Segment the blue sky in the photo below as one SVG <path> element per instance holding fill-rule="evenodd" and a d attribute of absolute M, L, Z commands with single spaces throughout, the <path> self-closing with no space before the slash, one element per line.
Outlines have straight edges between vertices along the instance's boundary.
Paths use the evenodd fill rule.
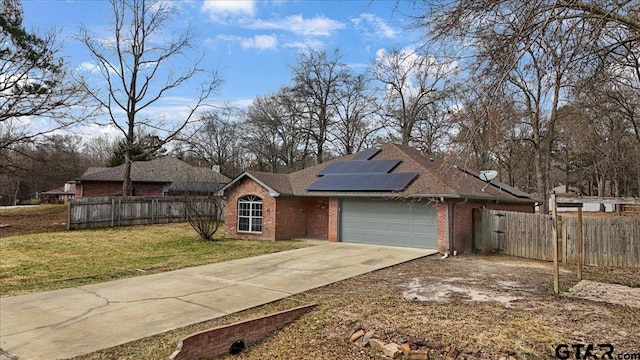
<path fill-rule="evenodd" d="M 283 0 L 261 1 L 242 1 L 238 0 L 220 1 L 183 0 L 174 2 L 174 6 L 180 11 L 180 19 L 187 21 L 200 32 L 197 44 L 207 55 L 206 61 L 217 67 L 224 82 L 213 100 L 217 103 L 232 103 L 244 107 L 257 96 L 269 94 L 290 83 L 291 76 L 290 65 L 294 64 L 300 53 L 312 49 L 330 51 L 338 47 L 344 56 L 343 61 L 357 70 L 367 67 L 380 49 L 404 48 L 418 42 L 422 34 L 406 29 L 411 19 L 404 14 L 417 14 L 411 2 L 390 0 L 374 1 L 365 0 L 357 1 L 289 1 Z M 61 53 L 75 71 L 89 73 L 91 69 L 91 59 L 86 49 L 73 39 L 81 24 L 98 34 L 107 34 L 106 29 L 110 23 L 110 7 L 107 0 L 52 0 L 23 0 L 24 14 L 24 24 L 28 29 L 35 25 L 41 32 L 55 26 L 64 45 Z M 158 105 L 159 110 L 168 113 L 175 112 L 174 106 L 180 106 L 180 102 L 168 102 Z M 172 95 L 183 99 L 194 98 L 187 87 Z M 86 128 L 87 135 L 94 136 L 98 130 Z M 98 132 L 107 132 L 111 130 L 103 129 Z"/>

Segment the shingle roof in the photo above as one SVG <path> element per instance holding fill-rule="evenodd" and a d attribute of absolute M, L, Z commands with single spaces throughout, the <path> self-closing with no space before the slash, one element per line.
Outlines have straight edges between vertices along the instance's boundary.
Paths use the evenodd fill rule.
<path fill-rule="evenodd" d="M 75 194 L 75 191 L 73 190 L 66 190 L 65 192 L 65 186 L 61 187 L 43 192 L 40 194 L 56 195 L 60 195 Z"/>
<path fill-rule="evenodd" d="M 131 178 L 133 182 L 158 182 L 162 183 L 183 182 L 206 182 L 227 183 L 230 181 L 227 177 L 208 168 L 192 166 L 178 159 L 170 157 L 165 157 L 152 160 L 133 162 L 131 172 Z M 124 165 L 107 168 L 98 168 L 94 167 L 90 168 L 77 180 L 84 181 L 123 181 L 123 171 Z"/>
<path fill-rule="evenodd" d="M 527 195 L 509 186 L 493 181 L 485 188 L 487 183 L 478 178 L 475 172 L 462 170 L 446 159 L 432 155 L 426 155 L 411 147 L 390 143 L 380 145 L 380 151 L 369 160 L 401 160 L 400 164 L 393 169 L 390 173 L 418 172 L 418 177 L 402 191 L 390 195 L 400 197 L 439 197 L 534 202 Z M 253 177 L 281 195 L 306 196 L 327 196 L 348 197 L 352 196 L 389 197 L 390 192 L 348 192 L 308 191 L 307 188 L 318 179 L 318 173 L 331 163 L 350 160 L 358 154 L 352 154 L 335 159 L 289 174 L 276 174 L 250 171 L 245 173 L 237 178 L 224 189 L 230 188 L 244 176 Z"/>
<path fill-rule="evenodd" d="M 283 174 L 263 172 L 251 171 L 249 173 L 269 187 L 277 192 L 281 194 L 292 194 L 292 190 L 291 185 L 289 179 L 289 174 Z"/>

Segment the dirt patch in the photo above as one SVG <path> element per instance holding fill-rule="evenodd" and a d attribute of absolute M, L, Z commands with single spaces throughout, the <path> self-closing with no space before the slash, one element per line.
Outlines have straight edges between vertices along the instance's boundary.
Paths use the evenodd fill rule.
<path fill-rule="evenodd" d="M 349 359 L 375 359 L 377 353 L 368 347 L 362 348 L 348 341 L 355 328 L 374 329 L 383 342 L 397 344 L 421 342 L 443 344 L 444 349 L 456 349 L 454 359 L 544 359 L 555 358 L 555 348 L 560 344 L 593 344 L 610 343 L 614 345 L 614 354 L 635 354 L 640 352 L 640 308 L 615 303 L 596 301 L 580 297 L 554 295 L 552 291 L 552 271 L 550 263 L 503 256 L 474 256 L 468 255 L 441 260 L 437 257 L 424 258 L 334 284 L 296 296 L 299 301 L 314 301 L 320 304 L 318 308 L 235 359 L 291 358 L 304 359 L 332 358 Z M 589 267 L 584 270 L 585 277 L 599 279 L 605 271 L 608 278 L 636 287 L 640 286 L 638 271 L 601 270 Z M 561 266 L 560 287 L 565 292 L 578 283 L 573 268 Z M 452 355 L 433 350 L 432 359 L 445 358 Z"/>
<path fill-rule="evenodd" d="M 603 283 L 586 280 L 582 280 L 568 291 L 565 295 L 570 297 L 579 298 L 595 301 L 629 306 L 637 308 L 640 308 L 640 288 L 634 288 L 622 285 Z"/>
<path fill-rule="evenodd" d="M 515 289 L 523 286 L 516 282 L 509 280 L 504 280 L 497 282 L 498 288 L 493 288 L 485 289 L 479 286 L 476 286 L 477 282 L 472 279 L 446 278 L 428 278 L 426 283 L 421 283 L 420 279 L 416 278 L 406 285 L 408 289 L 403 292 L 403 297 L 408 300 L 415 301 L 432 301 L 444 303 L 449 302 L 456 298 L 470 302 L 478 302 L 495 301 L 507 306 L 513 301 L 524 299 L 520 296 L 512 295 L 504 289 Z"/>
<path fill-rule="evenodd" d="M 67 207 L 64 205 L 56 205 L 50 206 L 44 205 L 25 208 L 21 208 L 8 210 L 0 209 L 0 224 L 5 226 L 0 226 L 0 237 L 47 232 L 62 231 L 66 230 L 67 212 Z"/>

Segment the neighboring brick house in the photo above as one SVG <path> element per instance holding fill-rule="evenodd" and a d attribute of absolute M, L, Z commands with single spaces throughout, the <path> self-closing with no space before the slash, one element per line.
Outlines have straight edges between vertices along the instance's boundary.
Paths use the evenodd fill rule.
<path fill-rule="evenodd" d="M 154 160 L 133 162 L 131 172 L 131 178 L 133 186 L 133 196 L 150 196 L 159 197 L 173 195 L 178 195 L 185 192 L 216 192 L 230 181 L 230 179 L 211 168 L 197 167 L 192 166 L 178 159 L 169 157 L 163 157 Z M 122 195 L 123 179 L 123 165 L 113 167 L 90 167 L 80 178 L 76 179 L 76 198 L 89 197 L 116 196 Z"/>
<path fill-rule="evenodd" d="M 377 148 L 345 156 L 291 174 L 279 174 L 250 171 L 244 172 L 223 188 L 226 199 L 225 235 L 229 237 L 271 239 L 314 238 L 336 241 L 437 249 L 441 252 L 453 251 L 466 252 L 473 250 L 472 237 L 472 209 L 483 207 L 493 209 L 533 212 L 535 201 L 523 192 L 496 181 L 484 182 L 477 173 L 461 168 L 433 155 L 425 155 L 410 147 L 387 143 Z"/>
<path fill-rule="evenodd" d="M 75 181 L 69 181 L 62 187 L 43 192 L 39 194 L 40 200 L 42 204 L 64 204 L 75 197 L 75 193 L 76 185 Z"/>

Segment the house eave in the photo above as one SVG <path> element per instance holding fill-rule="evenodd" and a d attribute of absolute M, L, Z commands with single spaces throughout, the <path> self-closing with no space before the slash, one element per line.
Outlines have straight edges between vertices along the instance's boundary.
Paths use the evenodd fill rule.
<path fill-rule="evenodd" d="M 285 196 L 304 197 L 315 197 L 358 198 L 370 198 L 405 199 L 409 198 L 413 199 L 418 198 L 447 199 L 455 200 L 458 199 L 463 199 L 483 201 L 489 201 L 515 203 L 535 203 L 535 200 L 521 198 L 503 199 L 491 196 L 466 195 L 464 194 L 440 194 L 436 193 L 416 194 L 406 195 L 399 193 L 384 193 L 376 192 L 366 193 L 368 192 L 354 193 L 326 192 L 310 192 L 295 192 L 292 194 L 281 194 Z"/>

